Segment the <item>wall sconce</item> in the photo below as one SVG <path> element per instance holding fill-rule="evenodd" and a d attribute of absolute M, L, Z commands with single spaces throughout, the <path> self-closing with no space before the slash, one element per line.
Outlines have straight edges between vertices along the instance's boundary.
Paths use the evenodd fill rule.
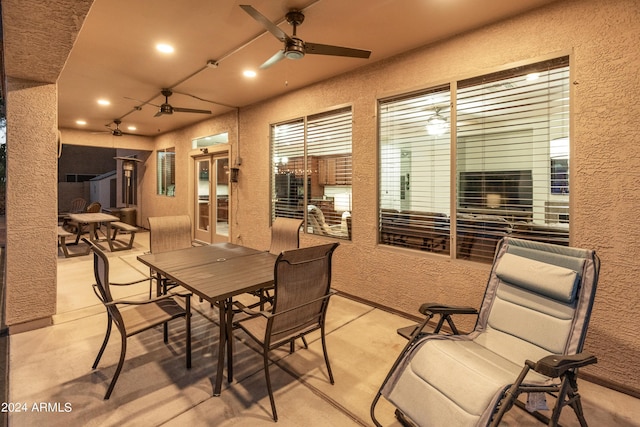
<path fill-rule="evenodd" d="M 233 182 L 238 182 L 239 168 L 235 167 L 230 169 L 231 172 L 230 177 L 230 181 Z"/>

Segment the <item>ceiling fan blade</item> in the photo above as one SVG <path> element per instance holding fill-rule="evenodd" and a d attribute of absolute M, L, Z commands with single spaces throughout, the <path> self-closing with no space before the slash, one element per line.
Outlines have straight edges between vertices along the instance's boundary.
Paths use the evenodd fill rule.
<path fill-rule="evenodd" d="M 162 110 L 160 110 L 153 116 L 155 117 L 159 117 L 163 115 L 164 114 Z"/>
<path fill-rule="evenodd" d="M 371 51 L 343 47 L 337 46 L 320 44 L 316 43 L 311 43 L 305 42 L 305 52 L 308 54 L 327 55 L 360 58 L 364 58 L 366 59 L 370 57 Z"/>
<path fill-rule="evenodd" d="M 250 5 L 240 5 L 241 8 L 252 17 L 261 24 L 271 33 L 278 39 L 283 42 L 290 39 L 288 35 L 267 18 Z"/>
<path fill-rule="evenodd" d="M 262 69 L 266 69 L 270 67 L 280 61 L 284 59 L 285 59 L 284 51 L 280 50 L 270 58 L 262 64 L 259 68 Z"/>
<path fill-rule="evenodd" d="M 176 112 L 196 113 L 205 114 L 211 114 L 213 113 L 209 110 L 194 109 L 188 108 L 183 108 L 173 107 L 173 111 Z"/>

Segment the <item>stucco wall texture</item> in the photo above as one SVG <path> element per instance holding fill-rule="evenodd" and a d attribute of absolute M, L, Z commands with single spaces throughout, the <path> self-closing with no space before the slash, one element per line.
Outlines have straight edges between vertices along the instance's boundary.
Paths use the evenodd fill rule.
<path fill-rule="evenodd" d="M 572 85 L 571 102 L 572 124 L 571 183 L 571 243 L 575 246 L 595 249 L 603 261 L 600 282 L 585 349 L 598 355 L 599 364 L 585 369 L 586 373 L 640 393 L 640 372 L 634 368 L 640 348 L 639 321 L 635 313 L 640 300 L 636 282 L 639 274 L 640 230 L 637 224 L 637 208 L 640 204 L 640 136 L 636 123 L 638 115 L 640 52 L 635 43 L 640 39 L 640 3 L 633 0 L 560 1 L 527 14 L 365 67 L 359 70 L 257 105 L 241 109 L 239 116 L 240 140 L 232 145 L 242 159 L 240 183 L 233 185 L 232 207 L 236 225 L 231 240 L 257 248 L 269 248 L 269 124 L 349 104 L 353 106 L 353 241 L 342 243 L 334 257 L 334 286 L 341 291 L 411 314 L 417 314 L 418 305 L 425 301 L 476 306 L 481 302 L 488 274 L 488 266 L 377 245 L 377 158 L 376 103 L 379 98 L 483 74 L 516 65 L 568 54 L 571 58 Z M 201 125 L 199 129 L 166 135 L 161 138 L 162 146 L 189 144 L 192 138 L 206 134 Z M 147 201 L 147 216 L 165 214 L 169 202 L 156 199 Z M 323 242 L 321 237 L 304 234 L 300 243 L 305 246 Z M 191 161 L 180 154 L 178 167 L 188 170 Z M 177 185 L 177 192 L 188 191 L 189 178 Z M 182 201 L 171 207 L 179 211 L 184 208 Z M 463 326 L 472 328 L 470 320 Z"/>

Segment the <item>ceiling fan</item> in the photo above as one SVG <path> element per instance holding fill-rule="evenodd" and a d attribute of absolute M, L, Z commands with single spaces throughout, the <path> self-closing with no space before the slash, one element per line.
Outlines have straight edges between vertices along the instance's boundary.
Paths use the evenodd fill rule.
<path fill-rule="evenodd" d="M 170 105 L 168 99 L 173 93 L 170 89 L 162 89 L 161 93 L 165 98 L 165 103 L 159 106 L 152 104 L 150 104 L 160 108 L 154 117 L 158 117 L 162 115 L 170 115 L 176 112 L 196 113 L 203 114 L 212 114 L 211 110 L 206 110 L 186 108 L 174 107 Z"/>
<path fill-rule="evenodd" d="M 304 20 L 304 14 L 298 10 L 292 10 L 287 13 L 285 17 L 288 23 L 293 26 L 293 33 L 290 37 L 274 23 L 267 18 L 250 5 L 239 5 L 242 9 L 267 29 L 272 34 L 282 42 L 284 43 L 284 47 L 259 67 L 265 69 L 284 59 L 301 59 L 307 54 L 327 55 L 360 58 L 369 58 L 371 51 L 307 42 L 305 42 L 296 36 L 297 28 Z"/>
<path fill-rule="evenodd" d="M 110 133 L 111 135 L 119 137 L 119 136 L 128 135 L 134 135 L 136 134 L 127 133 L 122 131 L 119 127 L 122 122 L 120 119 L 115 119 L 110 123 L 104 126 L 106 126 L 108 130 L 107 131 L 95 132 L 96 133 Z M 112 123 L 115 124 L 115 128 L 112 128 L 111 125 Z"/>

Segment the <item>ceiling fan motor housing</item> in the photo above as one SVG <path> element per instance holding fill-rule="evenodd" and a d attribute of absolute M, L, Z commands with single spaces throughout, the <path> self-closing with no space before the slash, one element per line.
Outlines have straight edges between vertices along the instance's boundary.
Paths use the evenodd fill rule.
<path fill-rule="evenodd" d="M 284 55 L 289 59 L 295 60 L 303 58 L 305 55 L 305 46 L 304 42 L 300 39 L 296 37 L 291 37 L 291 43 L 287 42 L 284 52 Z"/>
<path fill-rule="evenodd" d="M 171 105 L 166 103 L 160 106 L 160 113 L 163 114 L 171 114 L 173 113 L 173 109 Z"/>

